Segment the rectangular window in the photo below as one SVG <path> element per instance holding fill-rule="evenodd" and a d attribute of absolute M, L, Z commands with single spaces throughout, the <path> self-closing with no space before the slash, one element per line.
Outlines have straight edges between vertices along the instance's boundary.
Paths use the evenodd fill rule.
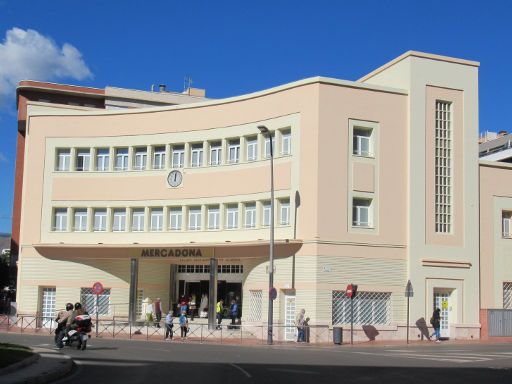
<path fill-rule="evenodd" d="M 181 207 L 171 207 L 169 213 L 169 229 L 174 231 L 181 230 L 182 228 L 182 218 L 183 216 Z"/>
<path fill-rule="evenodd" d="M 238 228 L 238 205 L 228 205 L 226 209 L 227 219 L 226 228 L 229 229 L 234 229 Z"/>
<path fill-rule="evenodd" d="M 503 285 L 503 309 L 512 309 L 512 282 L 504 282 Z"/>
<path fill-rule="evenodd" d="M 373 324 L 382 325 L 387 325 L 391 324 L 391 293 L 387 292 L 364 292 L 359 292 L 353 300 L 354 312 L 354 324 L 361 325 Z M 345 291 L 332 291 L 332 324 L 351 324 L 351 299 L 346 297 Z"/>
<path fill-rule="evenodd" d="M 271 154 L 270 138 L 269 137 L 265 137 L 264 156 L 266 158 L 270 158 Z M 276 133 L 272 132 L 272 153 L 275 157 L 275 134 Z"/>
<path fill-rule="evenodd" d="M 220 142 L 213 142 L 211 143 L 210 144 L 210 165 L 220 165 L 222 161 L 222 143 Z"/>
<path fill-rule="evenodd" d="M 188 222 L 188 229 L 191 230 L 200 230 L 201 228 L 201 207 L 191 207 L 190 209 L 189 207 Z"/>
<path fill-rule="evenodd" d="M 244 207 L 245 213 L 245 227 L 248 228 L 255 228 L 256 224 L 256 204 L 254 203 L 246 203 Z"/>
<path fill-rule="evenodd" d="M 281 152 L 282 155 L 289 155 L 291 152 L 291 131 L 289 130 L 283 130 L 282 133 Z"/>
<path fill-rule="evenodd" d="M 162 231 L 163 229 L 163 208 L 152 208 L 151 211 L 151 223 L 150 227 L 151 231 Z"/>
<path fill-rule="evenodd" d="M 75 232 L 83 232 L 87 231 L 87 209 L 83 208 L 78 208 L 74 210 L 74 223 L 73 227 Z"/>
<path fill-rule="evenodd" d="M 101 232 L 106 231 L 107 225 L 106 220 L 107 222 L 107 210 L 105 209 L 94 209 L 94 231 L 99 232 Z"/>
<path fill-rule="evenodd" d="M 263 294 L 262 290 L 249 290 L 249 296 L 250 310 L 249 312 L 248 321 L 253 322 L 262 321 L 263 305 Z"/>
<path fill-rule="evenodd" d="M 219 229 L 220 225 L 220 209 L 218 205 L 216 206 L 209 206 L 208 209 L 208 229 L 212 230 Z"/>
<path fill-rule="evenodd" d="M 126 217 L 127 217 L 125 208 L 117 208 L 113 210 L 113 225 L 112 230 L 115 232 L 124 232 L 126 229 Z"/>
<path fill-rule="evenodd" d="M 512 238 L 512 212 L 510 211 L 502 211 L 502 234 L 503 238 Z"/>
<path fill-rule="evenodd" d="M 41 290 L 41 311 L 43 326 L 52 328 L 56 312 L 56 287 L 43 287 Z"/>
<path fill-rule="evenodd" d="M 358 156 L 369 157 L 373 157 L 373 152 L 372 137 L 373 129 L 366 127 L 353 127 L 353 154 Z"/>
<path fill-rule="evenodd" d="M 451 115 L 451 103 L 442 101 L 436 101 L 435 138 L 435 229 L 437 233 L 452 233 L 452 138 Z"/>
<path fill-rule="evenodd" d="M 184 149 L 184 145 L 174 145 L 172 148 L 172 168 L 183 168 L 184 164 L 184 155 L 185 151 Z"/>
<path fill-rule="evenodd" d="M 128 148 L 116 148 L 115 151 L 115 170 L 118 171 L 124 171 L 128 170 Z"/>
<path fill-rule="evenodd" d="M 270 226 L 271 210 L 271 205 L 270 201 L 266 201 L 262 203 L 262 208 L 263 212 L 262 219 L 262 226 L 266 227 L 269 226 Z"/>
<path fill-rule="evenodd" d="M 132 210 L 132 221 L 131 230 L 134 232 L 139 232 L 144 231 L 145 212 L 144 208 L 136 208 Z"/>
<path fill-rule="evenodd" d="M 67 209 L 65 208 L 55 208 L 54 210 L 53 225 L 53 230 L 56 231 L 60 232 L 68 230 L 67 229 L 67 222 L 68 218 Z"/>
<path fill-rule="evenodd" d="M 198 167 L 202 166 L 203 160 L 203 144 L 193 144 L 191 147 L 191 167 Z"/>
<path fill-rule="evenodd" d="M 237 163 L 239 162 L 240 148 L 240 142 L 239 138 L 234 140 L 230 140 L 228 143 L 228 159 L 229 163 Z"/>
<path fill-rule="evenodd" d="M 280 201 L 279 199 L 280 211 L 280 225 L 288 225 L 291 223 L 289 222 L 290 216 L 290 200 L 288 199 L 281 199 Z"/>
<path fill-rule="evenodd" d="M 82 305 L 83 309 L 89 313 L 89 315 L 96 315 L 96 311 L 99 316 L 104 315 L 110 315 L 110 288 L 104 289 L 103 293 L 98 296 L 98 308 L 96 308 L 96 295 L 92 292 L 92 288 L 81 288 L 80 301 Z"/>
<path fill-rule="evenodd" d="M 76 171 L 89 171 L 90 169 L 90 149 L 77 149 L 76 156 Z"/>
<path fill-rule="evenodd" d="M 98 148 L 96 151 L 96 170 L 99 171 L 107 171 L 109 170 L 110 160 L 110 152 L 109 148 Z"/>
<path fill-rule="evenodd" d="M 372 227 L 373 223 L 372 222 L 372 200 L 365 198 L 353 198 L 353 208 L 352 223 L 354 227 L 360 227 L 367 228 Z"/>
<path fill-rule="evenodd" d="M 153 148 L 153 169 L 165 169 L 165 158 L 166 150 L 165 146 L 157 146 Z"/>
<path fill-rule="evenodd" d="M 70 170 L 71 150 L 69 149 L 64 149 L 60 148 L 62 149 L 57 149 L 57 163 L 56 170 L 59 171 L 68 171 Z"/>
<path fill-rule="evenodd" d="M 247 147 L 246 149 L 247 161 L 256 161 L 257 159 L 257 153 L 258 145 L 257 138 L 256 136 L 254 137 L 249 137 L 246 139 L 246 143 Z"/>
<path fill-rule="evenodd" d="M 146 169 L 147 161 L 147 149 L 148 148 L 145 147 L 141 148 L 135 148 L 134 151 L 134 160 L 133 169 L 136 170 L 144 170 Z"/>

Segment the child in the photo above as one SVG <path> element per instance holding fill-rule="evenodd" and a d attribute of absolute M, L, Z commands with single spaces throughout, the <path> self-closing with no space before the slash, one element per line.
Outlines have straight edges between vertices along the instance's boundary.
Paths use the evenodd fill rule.
<path fill-rule="evenodd" d="M 182 311 L 180 316 L 179 318 L 179 322 L 181 330 L 181 337 L 182 339 L 187 337 L 188 325 L 188 320 L 186 316 L 186 312 L 184 311 Z"/>
<path fill-rule="evenodd" d="M 166 330 L 165 335 L 165 339 L 167 339 L 172 340 L 173 336 L 173 325 L 172 310 L 170 310 L 166 316 L 165 321 Z"/>

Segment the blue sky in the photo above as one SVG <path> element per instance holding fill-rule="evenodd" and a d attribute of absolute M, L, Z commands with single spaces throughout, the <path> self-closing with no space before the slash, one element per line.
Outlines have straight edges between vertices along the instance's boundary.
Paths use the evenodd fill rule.
<path fill-rule="evenodd" d="M 512 103 L 510 63 L 512 59 L 512 1 L 432 1 L 338 0 L 295 1 L 289 0 L 229 1 L 150 1 L 126 0 L 122 1 L 0 0 L 0 232 L 10 232 L 16 143 L 16 117 L 14 84 L 26 77 L 57 82 L 102 87 L 107 85 L 148 90 L 151 84 L 165 83 L 172 90 L 182 91 L 184 76 L 191 76 L 196 87 L 206 88 L 208 97 L 220 98 L 242 94 L 317 75 L 354 80 L 408 50 L 417 50 L 480 61 L 480 130 L 512 130 L 510 118 Z M 21 47 L 9 44 L 7 32 L 15 28 L 24 33 L 31 29 L 33 38 Z"/>

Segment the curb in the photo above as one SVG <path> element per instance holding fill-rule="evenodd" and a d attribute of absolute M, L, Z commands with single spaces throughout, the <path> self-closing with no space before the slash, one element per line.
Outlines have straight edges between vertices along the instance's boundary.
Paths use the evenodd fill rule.
<path fill-rule="evenodd" d="M 30 365 L 34 363 L 40 359 L 40 355 L 38 353 L 32 352 L 34 353 L 30 356 L 18 362 L 12 364 L 2 369 L 0 369 L 0 376 L 4 376 L 18 370 Z"/>
<path fill-rule="evenodd" d="M 27 365 L 17 366 L 18 369 L 6 375 L 2 375 L 2 383 L 9 384 L 45 384 L 61 378 L 71 372 L 71 371 L 75 365 L 70 356 L 59 353 L 57 354 L 52 350 L 37 348 L 38 352 L 35 352 L 36 358 L 31 364 Z M 58 359 L 54 358 L 58 354 Z"/>

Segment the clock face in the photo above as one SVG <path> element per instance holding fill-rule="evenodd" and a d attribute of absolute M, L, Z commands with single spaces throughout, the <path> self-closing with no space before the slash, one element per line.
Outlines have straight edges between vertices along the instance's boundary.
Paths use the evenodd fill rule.
<path fill-rule="evenodd" d="M 174 170 L 170 172 L 167 178 L 168 184 L 172 187 L 177 187 L 181 184 L 183 177 L 181 172 L 177 170 Z"/>

